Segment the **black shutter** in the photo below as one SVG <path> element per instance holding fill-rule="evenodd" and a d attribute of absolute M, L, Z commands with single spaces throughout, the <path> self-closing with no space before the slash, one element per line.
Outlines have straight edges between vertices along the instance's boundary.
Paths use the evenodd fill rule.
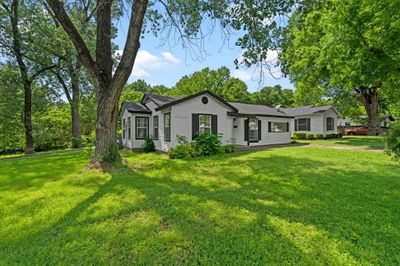
<path fill-rule="evenodd" d="M 287 124 L 286 132 L 290 132 L 290 125 L 288 121 Z"/>
<path fill-rule="evenodd" d="M 272 130 L 271 126 L 271 122 L 268 122 L 268 132 L 272 132 L 272 131 L 271 128 Z"/>
<path fill-rule="evenodd" d="M 261 140 L 261 120 L 258 120 L 258 140 Z"/>
<path fill-rule="evenodd" d="M 199 130 L 199 115 L 197 114 L 192 114 L 192 140 L 194 139 Z"/>
<path fill-rule="evenodd" d="M 245 119 L 244 122 L 244 140 L 247 141 L 248 141 L 248 135 L 249 127 L 249 123 L 248 119 Z"/>
<path fill-rule="evenodd" d="M 211 120 L 212 120 L 211 123 L 211 130 L 213 134 L 218 134 L 218 128 L 217 119 L 217 115 L 212 115 Z"/>
<path fill-rule="evenodd" d="M 306 124 L 306 129 L 307 131 L 311 131 L 311 122 L 310 118 L 307 118 L 306 120 L 307 126 Z"/>
<path fill-rule="evenodd" d="M 295 131 L 298 131 L 298 119 L 295 119 Z"/>

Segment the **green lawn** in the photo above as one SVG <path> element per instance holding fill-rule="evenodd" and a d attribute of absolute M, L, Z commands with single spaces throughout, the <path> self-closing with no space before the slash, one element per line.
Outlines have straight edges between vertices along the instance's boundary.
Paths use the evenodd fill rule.
<path fill-rule="evenodd" d="M 339 139 L 317 140 L 308 141 L 303 140 L 299 142 L 306 143 L 315 144 L 327 146 L 352 146 L 369 149 L 384 149 L 384 138 L 380 136 L 344 136 L 343 138 Z"/>
<path fill-rule="evenodd" d="M 123 153 L 127 164 L 110 173 L 82 170 L 87 162 L 85 152 L 68 152 L 46 157 L 0 159 L 0 265 L 69 265 L 76 264 L 87 265 L 166 264 L 227 265 L 266 264 L 285 265 L 358 265 L 363 264 L 400 265 L 400 166 L 384 154 L 362 151 L 334 150 L 309 147 L 289 147 L 250 153 L 238 153 L 222 156 L 190 160 L 168 160 L 165 155 Z"/>

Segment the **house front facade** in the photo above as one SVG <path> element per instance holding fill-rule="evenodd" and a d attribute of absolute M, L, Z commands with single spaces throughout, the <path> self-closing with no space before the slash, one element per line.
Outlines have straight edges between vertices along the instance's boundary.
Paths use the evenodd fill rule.
<path fill-rule="evenodd" d="M 220 135 L 222 144 L 233 144 L 245 146 L 252 146 L 289 143 L 292 129 L 291 124 L 294 117 L 283 112 L 266 106 L 227 102 L 210 91 L 206 90 L 183 98 L 175 98 L 159 95 L 145 94 L 139 103 L 124 102 L 120 111 L 122 126 L 122 143 L 124 147 L 131 149 L 141 149 L 146 138 L 153 138 L 157 150 L 166 151 L 177 146 L 179 136 L 183 137 L 190 141 L 199 133 L 215 133 Z"/>
<path fill-rule="evenodd" d="M 283 108 L 282 111 L 289 115 L 294 116 L 293 125 L 293 132 L 299 132 L 311 134 L 320 134 L 325 136 L 329 134 L 337 134 L 338 132 L 337 122 L 339 113 L 333 106 L 322 106 L 318 107 L 308 106 L 302 106 L 304 107 L 290 108 Z"/>

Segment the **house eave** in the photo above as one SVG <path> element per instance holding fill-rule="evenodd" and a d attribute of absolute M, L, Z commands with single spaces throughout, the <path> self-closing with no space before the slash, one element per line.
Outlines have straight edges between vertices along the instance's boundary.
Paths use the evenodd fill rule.
<path fill-rule="evenodd" d="M 263 114 L 251 114 L 235 112 L 229 112 L 227 113 L 229 116 L 238 117 L 258 117 L 256 116 L 263 117 L 269 117 L 284 118 L 293 119 L 296 117 L 290 116 L 275 115 Z"/>

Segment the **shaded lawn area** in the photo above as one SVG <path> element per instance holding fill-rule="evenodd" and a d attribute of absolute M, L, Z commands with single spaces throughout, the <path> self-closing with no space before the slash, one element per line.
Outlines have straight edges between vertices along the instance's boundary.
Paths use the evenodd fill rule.
<path fill-rule="evenodd" d="M 245 265 L 249 264 L 342 265 L 371 264 L 400 265 L 400 208 L 400 167 L 386 155 L 361 151 L 335 150 L 307 147 L 291 147 L 274 149 L 252 153 L 242 153 L 190 160 L 168 160 L 165 155 L 122 153 L 127 163 L 111 173 L 81 170 L 88 161 L 84 152 L 59 154 L 52 157 L 30 158 L 17 158 L 13 160 L 0 160 L 0 265 L 23 264 L 49 265 L 94 264 L 202 264 Z"/>
<path fill-rule="evenodd" d="M 382 136 L 344 136 L 343 138 L 339 139 L 317 140 L 301 140 L 298 142 L 306 143 L 322 145 L 327 146 L 351 146 L 360 147 L 368 149 L 383 149 L 385 148 L 384 139 Z"/>

